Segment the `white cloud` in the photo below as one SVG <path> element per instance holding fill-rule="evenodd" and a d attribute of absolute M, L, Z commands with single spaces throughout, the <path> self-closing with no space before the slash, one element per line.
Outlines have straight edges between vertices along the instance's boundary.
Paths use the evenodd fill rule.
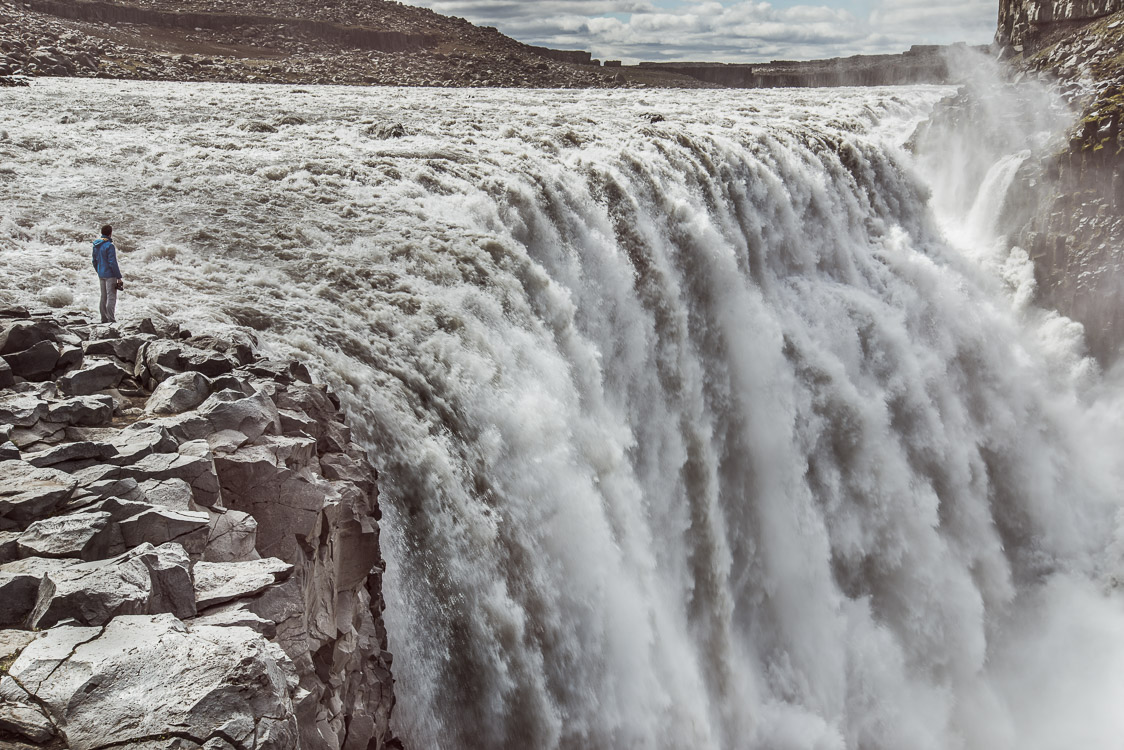
<path fill-rule="evenodd" d="M 858 15 L 842 7 L 809 4 L 784 8 L 751 0 L 716 2 L 709 0 L 683 0 L 676 6 L 636 0 L 544 0 L 523 3 L 506 0 L 412 0 L 412 4 L 429 7 L 443 14 L 462 16 L 478 24 L 495 26 L 520 41 L 566 49 L 586 49 L 601 59 L 648 60 L 701 60 L 735 62 L 757 62 L 772 59 L 802 59 L 905 51 L 912 45 L 964 41 L 974 44 L 988 43 L 994 31 L 997 12 L 996 0 L 876 0 L 868 16 Z"/>

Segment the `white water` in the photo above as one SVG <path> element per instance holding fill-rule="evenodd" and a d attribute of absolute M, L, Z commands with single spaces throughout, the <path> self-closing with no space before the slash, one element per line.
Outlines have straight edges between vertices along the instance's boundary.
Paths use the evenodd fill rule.
<path fill-rule="evenodd" d="M 1080 358 L 1072 327 L 1030 311 L 993 272 L 947 243 L 927 205 L 925 184 L 956 184 L 930 166 L 923 179 L 898 148 L 944 89 L 650 93 L 381 90 L 40 81 L 30 91 L 0 90 L 0 219 L 3 289 L 24 301 L 61 285 L 74 290 L 76 308 L 97 308 L 87 242 L 103 220 L 116 224 L 127 283 L 120 319 L 159 313 L 203 331 L 254 321 L 272 351 L 301 357 L 336 386 L 382 471 L 388 617 L 397 682 L 397 727 L 411 748 L 1057 749 L 1118 747 L 1124 728 L 1124 603 L 1111 578 L 1120 575 L 1120 391 Z M 382 141 L 364 134 L 369 123 L 404 123 L 409 137 Z M 288 116 L 306 121 L 259 134 L 238 126 Z"/>

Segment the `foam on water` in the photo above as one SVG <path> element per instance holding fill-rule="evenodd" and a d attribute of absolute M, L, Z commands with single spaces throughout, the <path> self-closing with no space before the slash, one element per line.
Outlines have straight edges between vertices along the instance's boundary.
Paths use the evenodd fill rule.
<path fill-rule="evenodd" d="M 120 318 L 159 312 L 198 331 L 250 325 L 276 354 L 299 356 L 340 391 L 357 431 L 382 469 L 387 615 L 397 681 L 397 727 L 412 748 L 1034 749 L 1113 746 L 1124 732 L 1124 606 L 1112 578 L 1120 575 L 1120 389 L 1080 355 L 1079 330 L 1030 304 L 1025 256 L 980 264 L 970 235 L 949 244 L 927 202 L 929 182 L 946 223 L 972 209 L 943 190 L 956 163 L 913 162 L 899 147 L 946 89 L 654 93 L 391 90 L 39 81 L 29 91 L 1 90 L 0 199 L 4 289 L 23 300 L 69 285 L 78 308 L 97 309 L 87 242 L 103 220 L 117 225 L 127 283 Z M 1010 182 L 1012 158 L 994 169 L 971 231 L 991 230 L 983 200 Z M 381 140 L 378 125 L 402 123 L 407 137 Z"/>

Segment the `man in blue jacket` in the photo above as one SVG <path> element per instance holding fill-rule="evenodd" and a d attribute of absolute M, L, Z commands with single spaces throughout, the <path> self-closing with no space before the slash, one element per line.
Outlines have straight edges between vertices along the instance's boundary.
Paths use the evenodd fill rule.
<path fill-rule="evenodd" d="M 101 228 L 101 238 L 93 243 L 93 264 L 99 276 L 100 290 L 100 311 L 102 324 L 115 322 L 115 310 L 117 291 L 125 289 L 116 258 L 116 248 L 112 241 L 112 228 L 109 224 Z"/>

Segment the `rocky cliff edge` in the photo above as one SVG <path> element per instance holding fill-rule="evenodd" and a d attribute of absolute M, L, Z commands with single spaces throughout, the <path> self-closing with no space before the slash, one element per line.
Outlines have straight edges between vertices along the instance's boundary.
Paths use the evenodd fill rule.
<path fill-rule="evenodd" d="M 388 728 L 394 700 L 382 610 L 377 474 L 351 436 L 335 398 L 299 365 L 258 358 L 253 341 L 197 336 L 146 321 L 128 327 L 92 325 L 76 315 L 30 313 L 21 307 L 0 308 L 0 746 L 8 749 L 129 747 L 135 750 L 370 749 L 399 746 Z"/>

